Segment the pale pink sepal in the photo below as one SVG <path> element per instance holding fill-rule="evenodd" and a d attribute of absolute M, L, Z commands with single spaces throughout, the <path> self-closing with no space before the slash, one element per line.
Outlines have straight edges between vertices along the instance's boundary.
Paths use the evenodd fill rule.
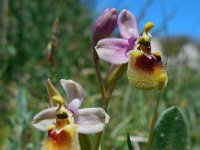
<path fill-rule="evenodd" d="M 101 108 L 87 108 L 83 109 L 80 109 L 77 117 L 75 117 L 75 123 L 78 124 L 78 132 L 81 133 L 87 134 L 96 133 L 102 131 L 107 123 L 108 123 L 110 118 L 106 112 Z"/>
<path fill-rule="evenodd" d="M 109 63 L 114 64 L 122 64 L 127 63 L 129 59 L 127 55 L 127 53 L 130 49 L 130 45 L 128 41 L 129 40 L 124 39 L 114 38 L 106 38 L 108 39 L 103 39 L 98 42 L 96 47 L 95 48 L 100 59 L 101 59 Z"/>
<path fill-rule="evenodd" d="M 53 108 L 48 108 L 43 110 L 40 112 L 33 118 L 32 125 L 36 128 L 42 131 L 47 131 L 48 128 L 46 128 L 50 125 L 54 124 L 56 121 L 56 111 L 58 107 L 51 107 Z"/>
<path fill-rule="evenodd" d="M 68 104 L 67 106 L 68 110 L 74 114 L 77 114 L 80 106 L 80 100 L 79 99 L 75 99 L 73 100 L 69 103 Z"/>
<path fill-rule="evenodd" d="M 117 22 L 120 34 L 123 38 L 127 39 L 131 37 L 131 36 L 135 36 L 137 38 L 139 37 L 139 33 L 138 31 L 136 17 L 129 11 L 125 9 L 121 11 L 118 17 L 118 21 Z"/>
<path fill-rule="evenodd" d="M 61 79 L 60 82 L 68 97 L 68 103 L 72 102 L 71 101 L 75 99 L 79 99 L 79 103 L 78 106 L 79 104 L 78 108 L 82 103 L 84 94 L 83 95 L 83 90 L 82 86 L 78 83 L 73 81 L 74 80 L 69 80 Z M 76 104 L 77 106 L 77 103 Z"/>

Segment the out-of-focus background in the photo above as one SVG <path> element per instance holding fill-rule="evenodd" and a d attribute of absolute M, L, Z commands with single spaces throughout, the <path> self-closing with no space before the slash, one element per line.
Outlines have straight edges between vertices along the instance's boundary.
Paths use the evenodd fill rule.
<path fill-rule="evenodd" d="M 121 9 L 127 9 L 136 15 L 138 22 L 138 26 L 141 32 L 143 26 L 147 21 L 151 21 L 155 23 L 155 27 L 152 31 L 152 46 L 155 51 L 163 51 L 164 57 L 169 78 L 169 82 L 163 93 L 161 105 L 159 112 L 161 113 L 167 108 L 174 105 L 180 108 L 186 117 L 189 130 L 190 142 L 191 150 L 200 150 L 200 66 L 200 29 L 199 1 L 195 0 L 191 1 L 188 0 L 182 1 L 147 0 L 143 1 L 129 0 L 125 1 L 117 0 L 110 1 L 104 0 L 50 0 L 46 1 L 14 0 L 0 0 L 0 121 L 0 150 L 27 150 L 31 149 L 36 150 L 40 148 L 40 142 L 47 134 L 37 130 L 31 126 L 31 121 L 34 115 L 43 109 L 49 107 L 47 92 L 45 86 L 45 82 L 49 77 L 66 99 L 65 94 L 59 83 L 60 78 L 76 80 L 84 87 L 85 99 L 82 107 L 95 107 L 101 104 L 100 98 L 101 98 L 100 90 L 95 73 L 92 57 L 91 43 L 92 27 L 97 17 L 107 8 L 116 7 L 119 13 Z M 157 96 L 157 91 L 140 91 L 128 85 L 128 81 L 125 73 L 121 80 L 119 81 L 111 99 L 108 110 L 111 117 L 110 122 L 106 128 L 102 145 L 102 150 L 127 149 L 126 139 L 127 131 L 133 137 L 146 138 L 150 120 L 153 114 L 154 102 Z M 57 47 L 53 54 L 54 58 L 52 63 L 49 53 L 48 43 L 54 38 L 52 35 L 52 29 L 54 22 L 58 16 L 59 20 L 57 38 Z M 105 75 L 109 64 L 101 63 L 102 74 Z M 136 148 L 143 148 L 144 142 L 134 143 Z M 114 36 L 119 36 L 117 29 Z"/>

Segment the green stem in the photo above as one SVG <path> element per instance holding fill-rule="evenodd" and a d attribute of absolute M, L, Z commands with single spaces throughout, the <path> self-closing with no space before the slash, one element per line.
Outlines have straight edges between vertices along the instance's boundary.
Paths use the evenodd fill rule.
<path fill-rule="evenodd" d="M 92 147 L 92 150 L 98 150 L 99 148 L 99 146 L 101 141 L 102 133 L 104 132 L 100 132 L 96 134 L 95 137 L 95 141 Z"/>
<path fill-rule="evenodd" d="M 152 121 L 150 127 L 149 135 L 148 140 L 147 147 L 146 145 L 146 150 L 150 150 L 152 143 L 154 132 L 155 122 L 156 124 L 158 114 L 158 110 L 161 97 L 162 90 L 159 90 L 158 100 L 157 98 L 157 100 L 155 109 Z"/>
<path fill-rule="evenodd" d="M 110 89 L 113 89 L 114 88 L 116 83 L 119 79 L 124 73 L 126 71 L 127 67 L 128 64 L 126 63 L 127 64 L 122 64 L 117 66 L 108 76 L 107 79 L 107 83 L 106 87 Z"/>
<path fill-rule="evenodd" d="M 95 46 L 97 42 L 100 39 L 95 39 L 94 34 L 93 36 L 92 40 L 93 38 L 92 44 L 93 42 L 93 60 L 95 67 L 96 74 L 97 76 L 101 91 L 102 99 L 102 108 L 104 108 L 104 109 L 108 106 L 104 106 L 104 104 L 107 100 L 105 94 L 105 89 L 102 78 L 99 67 L 99 58 L 95 49 Z M 99 148 L 99 146 L 101 141 L 102 133 L 104 132 L 98 132 L 100 133 L 96 133 L 94 143 L 92 146 L 92 150 L 98 150 Z"/>
<path fill-rule="evenodd" d="M 47 50 L 50 56 L 48 56 L 52 58 L 50 60 L 50 58 L 48 59 L 49 65 L 49 72 L 50 76 L 49 74 L 51 80 L 53 80 L 55 75 L 56 61 L 56 53 L 58 45 L 57 40 L 58 42 L 58 30 L 59 20 L 57 17 L 54 21 L 52 29 L 51 39 L 49 43 L 48 42 Z M 53 102 L 51 98 L 49 98 L 49 101 L 50 107 L 53 107 Z"/>
<path fill-rule="evenodd" d="M 95 37 L 94 33 L 92 39 L 93 54 L 93 60 L 95 67 L 96 74 L 97 76 L 101 91 L 102 99 L 104 99 L 104 96 L 105 90 L 102 78 L 99 67 L 99 57 L 95 49 L 95 47 L 99 39 L 100 38 Z"/>
<path fill-rule="evenodd" d="M 117 81 L 123 74 L 126 69 L 125 69 L 127 66 L 127 64 L 120 65 L 116 68 L 114 70 L 111 74 L 111 76 L 107 79 L 107 83 L 108 84 L 104 85 L 101 74 L 99 68 L 99 58 L 95 49 L 95 46 L 97 42 L 98 42 L 100 38 L 96 37 L 93 33 L 92 43 L 93 47 L 93 60 L 95 67 L 96 72 L 99 84 L 101 89 L 102 101 L 102 108 L 106 111 L 108 106 L 109 100 L 111 96 L 114 89 L 115 84 Z M 100 145 L 101 139 L 103 132 L 102 130 L 101 132 L 97 133 L 95 137 L 95 141 L 92 147 L 92 150 L 98 150 Z"/>
<path fill-rule="evenodd" d="M 104 95 L 106 94 L 104 94 L 105 92 L 105 91 L 103 83 L 101 74 L 99 68 L 99 58 L 96 58 L 96 59 L 95 63 L 94 63 L 97 76 L 101 91 L 102 98 L 104 99 Z"/>
<path fill-rule="evenodd" d="M 90 150 L 91 148 L 91 143 L 89 135 L 84 134 L 80 134 L 79 132 L 78 138 L 79 136 L 79 141 L 81 149 L 82 150 L 88 150 L 89 149 Z"/>
<path fill-rule="evenodd" d="M 106 111 L 108 106 L 109 100 L 111 96 L 113 91 L 116 84 L 116 83 L 126 70 L 127 66 L 127 64 L 124 64 L 117 66 L 108 77 L 107 79 L 107 83 L 105 88 L 102 82 L 101 76 L 98 76 L 98 74 L 99 68 L 97 71 L 97 66 L 95 66 L 96 70 L 100 85 L 102 88 L 102 108 Z M 101 132 L 97 133 L 95 137 L 95 141 L 93 145 L 92 150 L 98 150 L 99 148 L 100 143 L 101 141 L 102 133 L 104 132 Z M 96 61 L 95 65 L 97 63 Z"/>
<path fill-rule="evenodd" d="M 101 142 L 101 138 L 103 133 L 103 131 L 100 132 L 95 135 L 95 141 L 92 147 L 92 150 L 98 150 Z M 102 98 L 102 107 L 106 112 L 107 108 L 110 95 L 110 93 L 108 92 L 104 92 L 104 94 Z"/>

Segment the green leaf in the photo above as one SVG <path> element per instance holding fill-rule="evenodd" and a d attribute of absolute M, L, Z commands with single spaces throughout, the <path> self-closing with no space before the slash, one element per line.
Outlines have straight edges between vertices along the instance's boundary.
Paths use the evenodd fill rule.
<path fill-rule="evenodd" d="M 91 142 L 89 136 L 85 134 L 80 134 L 79 132 L 79 143 L 80 141 L 81 150 L 91 150 Z"/>
<path fill-rule="evenodd" d="M 151 150 L 188 150 L 189 148 L 189 144 L 187 126 L 184 115 L 182 113 L 177 107 L 172 107 L 168 109 L 160 116 L 160 117 L 157 122 L 154 131 L 153 140 L 151 148 Z"/>
<path fill-rule="evenodd" d="M 127 135 L 127 140 L 128 148 L 129 150 L 133 150 L 133 147 L 130 139 L 129 132 Z"/>

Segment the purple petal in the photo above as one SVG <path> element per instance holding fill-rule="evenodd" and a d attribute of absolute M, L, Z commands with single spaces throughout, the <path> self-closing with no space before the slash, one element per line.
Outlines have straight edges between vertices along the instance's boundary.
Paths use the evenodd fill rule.
<path fill-rule="evenodd" d="M 80 108 L 79 113 L 76 117 L 75 115 L 75 123 L 78 124 L 78 132 L 81 133 L 87 134 L 96 133 L 102 131 L 107 123 L 108 123 L 110 118 L 106 112 L 101 108 L 84 108 L 86 109 L 81 109 Z"/>
<path fill-rule="evenodd" d="M 130 36 L 132 37 L 128 38 L 128 42 L 130 45 L 130 47 L 134 47 L 135 43 L 137 39 L 138 38 L 134 36 Z"/>
<path fill-rule="evenodd" d="M 72 114 L 77 114 L 78 112 L 78 110 L 80 106 L 80 100 L 78 99 L 73 99 L 70 103 L 69 102 L 67 107 L 69 111 L 70 109 L 70 112 L 74 113 Z"/>
<path fill-rule="evenodd" d="M 67 103 L 71 103 L 71 101 L 75 99 L 79 99 L 79 104 L 76 103 L 77 106 L 78 104 L 78 108 L 79 108 L 83 100 L 83 94 L 84 96 L 83 91 L 83 90 L 82 86 L 78 83 L 71 80 L 67 80 L 61 79 L 60 82 L 66 93 L 68 97 L 69 102 Z"/>
<path fill-rule="evenodd" d="M 98 54 L 99 58 L 109 63 L 114 64 L 122 64 L 127 63 L 129 58 L 128 59 L 127 53 L 132 47 L 130 45 L 128 41 L 129 40 L 115 38 L 111 38 L 109 39 L 103 39 L 98 42 L 96 47 L 95 48 Z"/>
<path fill-rule="evenodd" d="M 132 13 L 127 10 L 126 11 L 125 9 L 121 11 L 118 17 L 118 22 L 117 22 L 120 33 L 123 38 L 127 39 L 131 37 L 132 36 L 139 37 L 138 29 L 137 26 L 137 22 L 135 17 Z"/>
<path fill-rule="evenodd" d="M 46 131 L 48 126 L 55 123 L 56 121 L 56 113 L 57 107 L 51 107 L 53 108 L 48 108 L 40 112 L 33 118 L 32 125 L 36 128 L 42 131 Z"/>

